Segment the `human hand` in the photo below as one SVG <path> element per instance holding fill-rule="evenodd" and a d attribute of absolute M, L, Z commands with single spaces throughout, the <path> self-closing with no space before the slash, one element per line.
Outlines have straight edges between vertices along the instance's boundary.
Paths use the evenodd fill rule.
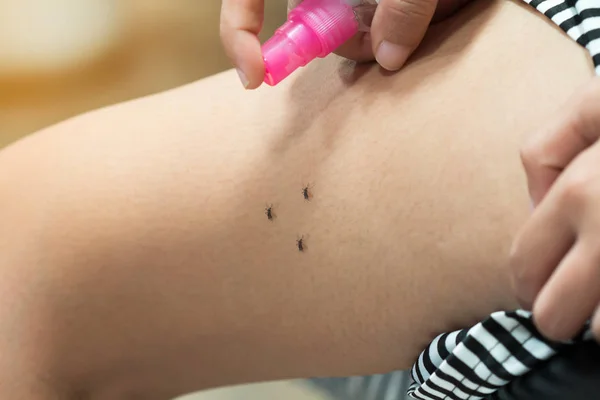
<path fill-rule="evenodd" d="M 522 150 L 522 158 L 528 180 L 529 191 L 536 209 L 515 240 L 511 254 L 511 269 L 518 298 L 525 308 L 533 308 L 534 320 L 539 330 L 550 339 L 567 340 L 573 337 L 593 315 L 592 327 L 596 337 L 600 338 L 600 145 L 600 78 L 597 78 L 572 100 L 568 107 Z"/>
<path fill-rule="evenodd" d="M 358 61 L 369 61 L 376 59 L 383 68 L 392 71 L 399 70 L 421 42 L 432 20 L 438 21 L 447 17 L 470 0 L 380 0 L 372 22 L 371 33 L 359 33 L 335 52 L 344 57 Z M 263 81 L 265 71 L 258 34 L 262 28 L 264 16 L 264 0 L 223 0 L 221 15 L 221 39 L 228 55 L 237 69 L 241 81 L 245 88 L 252 89 L 259 87 Z M 296 6 L 303 0 L 288 0 L 288 10 Z"/>

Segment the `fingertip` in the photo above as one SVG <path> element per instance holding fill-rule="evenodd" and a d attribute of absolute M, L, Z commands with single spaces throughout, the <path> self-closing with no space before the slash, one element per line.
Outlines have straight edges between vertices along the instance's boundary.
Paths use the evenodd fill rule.
<path fill-rule="evenodd" d="M 430 24 L 438 4 L 438 0 L 381 0 L 372 22 L 373 48 L 377 62 L 385 69 L 391 71 L 396 71 L 402 68 L 412 53 L 420 44 Z"/>
<path fill-rule="evenodd" d="M 376 59 L 380 66 L 389 71 L 397 71 L 401 69 L 406 62 L 412 52 L 412 49 L 399 45 L 384 40 L 384 41 L 380 43 L 375 53 Z"/>
<path fill-rule="evenodd" d="M 250 83 L 244 71 L 238 67 L 237 69 L 236 67 L 236 71 L 241 82 L 245 89 L 248 89 L 248 87 Z"/>
<path fill-rule="evenodd" d="M 233 43 L 232 50 L 232 59 L 241 83 L 245 88 L 250 90 L 258 88 L 264 80 L 265 69 L 262 54 L 261 46 L 258 38 L 250 32 L 242 31 L 236 33 Z"/>
<path fill-rule="evenodd" d="M 553 309 L 549 306 L 548 302 L 543 300 L 543 290 L 539 297 L 536 301 L 533 307 L 533 321 L 536 327 L 543 336 L 552 341 L 559 342 L 563 342 L 572 339 L 575 334 L 576 329 L 574 329 L 569 325 L 567 325 L 561 316 L 562 316 L 563 310 L 559 310 Z"/>
<path fill-rule="evenodd" d="M 537 293 L 536 291 L 532 289 L 532 283 L 531 270 L 525 267 L 524 266 L 524 257 L 523 256 L 521 234 L 519 234 L 513 241 L 509 253 L 509 258 L 508 263 L 512 288 L 515 299 L 522 309 L 531 310 L 533 305 L 533 301 Z"/>
<path fill-rule="evenodd" d="M 533 311 L 535 324 L 543 335 L 555 341 L 564 341 L 572 339 L 581 329 L 585 324 L 597 311 L 600 295 L 597 290 L 597 254 L 594 250 L 595 240 L 592 245 L 581 240 L 570 250 L 562 260 L 535 300 Z"/>

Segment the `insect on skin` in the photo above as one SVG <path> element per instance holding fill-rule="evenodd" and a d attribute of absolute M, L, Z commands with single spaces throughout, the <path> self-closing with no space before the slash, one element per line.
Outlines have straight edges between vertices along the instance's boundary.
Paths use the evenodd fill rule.
<path fill-rule="evenodd" d="M 309 184 L 308 184 L 304 186 L 302 190 L 302 194 L 304 198 L 305 201 L 310 201 L 312 197 L 312 194 L 310 190 L 311 188 Z"/>
<path fill-rule="evenodd" d="M 298 251 L 303 252 L 305 251 L 304 236 L 302 236 L 298 239 L 297 240 L 297 245 Z"/>
<path fill-rule="evenodd" d="M 273 221 L 273 220 L 275 216 L 273 210 L 273 206 L 272 204 L 265 206 L 265 214 L 267 217 L 269 221 Z"/>

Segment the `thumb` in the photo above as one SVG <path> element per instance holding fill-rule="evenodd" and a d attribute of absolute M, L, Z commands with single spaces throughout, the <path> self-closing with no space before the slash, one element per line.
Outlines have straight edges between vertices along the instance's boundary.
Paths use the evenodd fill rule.
<path fill-rule="evenodd" d="M 600 78 L 596 78 L 587 84 L 583 91 L 578 93 L 562 113 L 530 140 L 526 144 L 521 151 L 521 158 L 527 177 L 530 195 L 535 206 L 539 204 L 553 184 L 567 166 L 581 153 L 596 142 L 600 136 Z"/>
<path fill-rule="evenodd" d="M 373 49 L 377 62 L 384 68 L 391 71 L 399 70 L 421 42 L 427 30 L 437 8 L 438 0 L 381 0 L 375 14 L 372 26 L 372 37 Z"/>
<path fill-rule="evenodd" d="M 264 13 L 264 0 L 223 0 L 220 25 L 220 36 L 226 52 L 236 68 L 245 88 L 252 89 L 259 87 L 264 79 L 264 64 L 262 59 L 260 43 L 257 36 L 262 28 Z"/>

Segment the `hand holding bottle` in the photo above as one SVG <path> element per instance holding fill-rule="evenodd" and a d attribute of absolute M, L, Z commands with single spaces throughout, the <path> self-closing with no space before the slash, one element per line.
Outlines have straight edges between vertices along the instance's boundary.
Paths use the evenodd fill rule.
<path fill-rule="evenodd" d="M 392 71 L 399 70 L 421 42 L 432 20 L 444 19 L 470 0 L 362 0 L 366 3 L 379 2 L 374 15 L 370 33 L 359 32 L 335 52 L 340 55 L 358 61 L 368 61 L 376 59 L 383 68 Z M 260 43 L 257 36 L 262 27 L 264 15 L 264 0 L 223 0 L 221 18 L 221 38 L 227 53 L 236 67 L 241 80 L 245 88 L 252 89 L 259 87 L 264 78 L 265 70 Z M 300 4 L 303 0 L 288 0 L 288 8 L 291 9 Z M 360 0 L 323 0 L 327 1 L 344 1 L 355 6 Z"/>

